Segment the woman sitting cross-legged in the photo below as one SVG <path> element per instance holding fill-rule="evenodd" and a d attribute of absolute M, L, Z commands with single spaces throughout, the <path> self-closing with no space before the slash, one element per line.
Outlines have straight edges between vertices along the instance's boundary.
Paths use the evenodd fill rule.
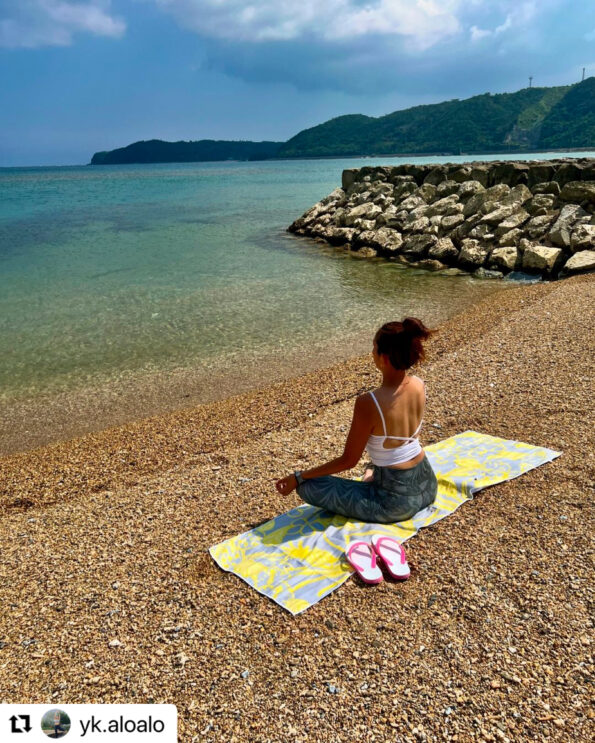
<path fill-rule="evenodd" d="M 374 338 L 372 355 L 376 366 L 382 374 L 382 384 L 375 390 L 358 396 L 355 403 L 351 427 L 341 456 L 317 467 L 290 475 L 276 482 L 276 488 L 283 495 L 296 489 L 300 497 L 307 503 L 356 520 L 377 523 L 391 523 L 407 520 L 434 501 L 437 493 L 437 478 L 417 438 L 421 428 L 425 404 L 425 382 L 405 372 L 424 356 L 422 343 L 431 333 L 419 319 L 406 317 L 402 322 L 388 322 L 379 329 Z M 361 481 L 335 477 L 336 473 L 351 469 L 359 462 L 366 448 L 374 466 Z"/>

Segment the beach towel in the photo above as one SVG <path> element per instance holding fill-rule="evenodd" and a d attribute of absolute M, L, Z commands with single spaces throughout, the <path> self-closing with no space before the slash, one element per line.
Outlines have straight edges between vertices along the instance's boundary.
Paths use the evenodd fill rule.
<path fill-rule="evenodd" d="M 406 521 L 393 524 L 376 524 L 360 522 L 305 504 L 278 516 L 255 528 L 226 540 L 210 548 L 209 553 L 223 570 L 233 572 L 255 589 L 295 615 L 310 607 L 343 584 L 355 572 L 343 556 L 348 543 L 359 539 L 370 540 L 373 534 L 389 535 L 402 543 L 416 534 L 419 529 L 434 524 L 452 513 L 481 489 L 515 478 L 559 456 L 560 452 L 515 441 L 495 437 L 472 431 L 467 431 L 424 448 L 438 479 L 438 492 L 435 502 Z"/>

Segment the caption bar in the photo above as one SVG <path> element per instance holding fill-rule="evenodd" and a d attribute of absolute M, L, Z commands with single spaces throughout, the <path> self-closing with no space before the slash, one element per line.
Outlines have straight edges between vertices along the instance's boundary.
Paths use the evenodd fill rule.
<path fill-rule="evenodd" d="M 9 743 L 39 743 L 51 740 L 64 739 L 68 742 L 83 740 L 90 743 L 120 743 L 133 743 L 142 741 L 146 743 L 177 743 L 177 709 L 175 705 L 165 704 L 0 704 L 0 740 Z"/>

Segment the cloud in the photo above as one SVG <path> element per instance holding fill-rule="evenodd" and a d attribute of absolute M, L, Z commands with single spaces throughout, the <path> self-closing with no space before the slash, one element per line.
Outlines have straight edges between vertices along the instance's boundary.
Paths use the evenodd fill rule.
<path fill-rule="evenodd" d="M 462 0 L 306 0 L 225 0 L 152 0 L 160 7 L 174 16 L 181 25 L 206 37 L 250 42 L 289 41 L 308 38 L 325 40 L 330 42 L 372 35 L 397 35 L 422 49 L 460 31 L 456 12 L 462 4 Z"/>
<path fill-rule="evenodd" d="M 0 47 L 11 48 L 32 48 L 44 46 L 65 46 L 72 43 L 73 35 L 77 33 L 88 33 L 101 36 L 116 37 L 122 36 L 126 27 L 124 21 L 109 14 L 111 0 L 88 0 L 81 2 L 73 2 L 69 0 L 16 0 L 0 0 Z"/>

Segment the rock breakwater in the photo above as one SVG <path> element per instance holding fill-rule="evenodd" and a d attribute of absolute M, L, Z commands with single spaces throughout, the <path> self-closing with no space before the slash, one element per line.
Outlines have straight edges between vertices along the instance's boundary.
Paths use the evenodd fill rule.
<path fill-rule="evenodd" d="M 455 273 L 461 271 L 488 278 L 499 278 L 517 270 L 550 279 L 595 270 L 595 158 L 571 158 L 559 160 L 474 162 L 460 164 L 377 166 L 342 171 L 342 185 L 312 207 L 288 228 L 290 232 L 318 239 L 366 258 L 383 257 L 416 267 Z"/>

